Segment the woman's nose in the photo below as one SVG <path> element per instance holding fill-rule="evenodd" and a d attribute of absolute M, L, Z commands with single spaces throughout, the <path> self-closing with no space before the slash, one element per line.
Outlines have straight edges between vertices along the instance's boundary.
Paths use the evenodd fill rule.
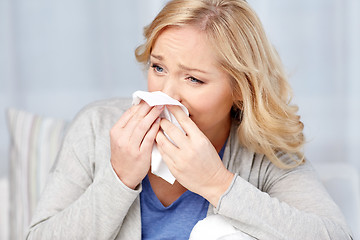
<path fill-rule="evenodd" d="M 181 102 L 180 93 L 180 89 L 174 81 L 169 80 L 163 85 L 163 89 L 161 91 L 168 95 L 169 96 Z"/>

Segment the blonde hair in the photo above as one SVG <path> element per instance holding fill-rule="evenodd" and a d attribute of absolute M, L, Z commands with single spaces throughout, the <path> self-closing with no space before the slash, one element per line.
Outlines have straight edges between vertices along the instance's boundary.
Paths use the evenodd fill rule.
<path fill-rule="evenodd" d="M 258 17 L 245 0 L 174 0 L 169 2 L 156 17 L 150 25 L 144 28 L 145 43 L 136 49 L 135 54 L 138 61 L 145 64 L 148 62 L 152 47 L 160 33 L 167 27 L 191 25 L 197 27 L 205 33 L 218 56 L 219 65 L 230 75 L 233 92 L 234 110 L 240 123 L 237 130 L 239 140 L 242 145 L 258 153 L 265 154 L 272 163 L 281 168 L 290 168 L 301 164 L 304 160 L 302 149 L 304 144 L 303 125 L 297 113 L 298 108 L 290 103 L 292 95 L 282 64 L 277 53 L 268 40 Z M 281 151 L 291 155 L 291 161 L 281 161 Z"/>

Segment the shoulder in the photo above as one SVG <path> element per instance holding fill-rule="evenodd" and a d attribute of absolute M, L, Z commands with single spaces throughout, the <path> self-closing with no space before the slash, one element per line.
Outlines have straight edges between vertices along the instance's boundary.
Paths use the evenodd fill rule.
<path fill-rule="evenodd" d="M 105 156 L 101 159 L 108 159 L 109 139 L 109 131 L 122 115 L 131 105 L 131 99 L 123 98 L 115 98 L 111 99 L 106 99 L 93 102 L 85 106 L 80 110 L 72 121 L 65 134 L 60 154 L 60 158 L 65 160 L 58 161 L 62 163 L 62 168 L 68 168 L 63 164 L 71 166 L 75 162 L 70 159 L 81 159 L 82 166 L 88 166 L 88 173 L 94 172 L 91 169 L 92 164 L 87 164 L 88 161 L 92 162 L 96 162 L 95 155 L 100 156 Z"/>
<path fill-rule="evenodd" d="M 68 130 L 74 138 L 76 138 L 90 134 L 95 135 L 102 133 L 108 133 L 108 132 L 126 110 L 131 107 L 132 100 L 129 98 L 114 98 L 108 99 L 100 100 L 90 103 L 82 108 L 76 115 L 71 124 Z"/>
<path fill-rule="evenodd" d="M 131 107 L 131 99 L 129 98 L 111 98 L 113 99 L 108 99 L 96 101 L 89 104 L 84 107 L 80 111 L 76 116 L 74 120 L 81 118 L 91 118 L 96 119 L 98 118 L 103 119 L 116 117 L 120 117 L 127 109 Z"/>
<path fill-rule="evenodd" d="M 112 99 L 108 99 L 100 100 L 90 103 L 81 109 L 79 113 L 78 113 L 76 117 L 78 117 L 84 115 L 98 115 L 114 113 L 118 113 L 122 114 L 125 111 L 131 106 L 131 102 L 132 102 L 131 98 L 110 98 Z"/>

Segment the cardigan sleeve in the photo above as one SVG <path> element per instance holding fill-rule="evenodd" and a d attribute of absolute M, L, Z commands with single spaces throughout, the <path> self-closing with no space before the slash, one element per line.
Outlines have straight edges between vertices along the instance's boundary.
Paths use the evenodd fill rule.
<path fill-rule="evenodd" d="M 320 182 L 311 166 L 307 163 L 291 170 L 284 170 L 278 169 L 270 163 L 267 167 L 267 173 L 261 178 L 263 189 L 256 187 L 252 184 L 236 174 L 231 185 L 221 198 L 215 212 L 224 216 L 238 229 L 258 239 L 268 240 L 290 239 L 294 240 L 313 239 L 325 240 L 326 239 L 351 239 L 350 232 L 339 209 L 330 197 Z"/>
<path fill-rule="evenodd" d="M 27 239 L 115 239 L 129 210 L 142 189 L 133 190 L 124 185 L 114 173 L 110 161 L 110 155 L 108 132 L 112 123 L 105 114 L 106 110 L 99 108 L 86 108 L 75 119 L 68 131 L 58 157 L 56 166 L 50 174 L 46 187 L 42 194 L 28 232 Z"/>

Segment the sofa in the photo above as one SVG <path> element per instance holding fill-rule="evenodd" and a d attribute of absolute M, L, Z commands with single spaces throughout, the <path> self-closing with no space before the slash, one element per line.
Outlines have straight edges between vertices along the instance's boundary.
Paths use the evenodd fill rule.
<path fill-rule="evenodd" d="M 9 175 L 0 179 L 0 204 L 1 208 L 0 215 L 0 240 L 13 239 L 24 239 L 26 231 L 42 190 L 46 182 L 47 174 L 53 165 L 64 134 L 69 124 L 67 121 L 38 115 L 28 112 L 16 109 L 8 109 L 6 114 L 10 139 L 9 158 Z M 350 165 L 345 163 L 317 163 L 313 165 L 317 170 L 319 177 L 324 184 L 330 194 L 341 209 L 353 232 L 356 239 L 360 239 L 360 190 L 359 175 L 356 169 Z"/>

